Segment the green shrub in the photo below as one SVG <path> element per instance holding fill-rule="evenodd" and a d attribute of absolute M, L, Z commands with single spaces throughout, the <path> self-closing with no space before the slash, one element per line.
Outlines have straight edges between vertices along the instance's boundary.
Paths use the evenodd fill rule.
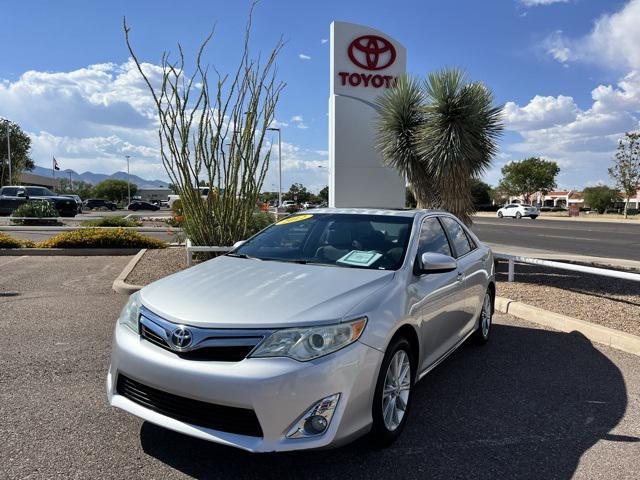
<path fill-rule="evenodd" d="M 175 217 L 180 217 L 184 215 L 183 211 L 183 207 L 182 200 L 180 199 L 176 199 L 173 203 L 171 208 L 173 213 Z"/>
<path fill-rule="evenodd" d="M 168 226 L 173 227 L 182 227 L 182 226 L 184 222 L 184 217 L 182 216 L 175 216 L 165 219 L 165 222 Z"/>
<path fill-rule="evenodd" d="M 254 213 L 249 223 L 246 236 L 248 238 L 274 223 L 275 219 L 273 215 L 265 212 Z"/>
<path fill-rule="evenodd" d="M 16 239 L 7 235 L 0 231 L 0 248 L 28 248 L 34 246 L 34 242 L 28 240 L 24 240 Z"/>
<path fill-rule="evenodd" d="M 89 228 L 83 228 L 78 230 L 65 232 L 59 234 L 35 245 L 44 248 L 146 248 L 153 249 L 166 247 L 166 243 L 156 239 L 143 235 L 136 231 L 132 230 L 126 230 L 122 228 L 111 229 Z"/>
<path fill-rule="evenodd" d="M 40 201 L 29 201 L 19 206 L 12 212 L 11 217 L 35 217 L 34 219 L 28 220 L 22 220 L 12 219 L 12 223 L 23 225 L 54 225 L 58 224 L 56 217 L 58 217 L 58 212 L 52 203 L 46 200 Z"/>
<path fill-rule="evenodd" d="M 87 220 L 81 222 L 81 226 L 94 227 L 137 227 L 142 225 L 142 222 L 134 219 L 128 219 L 121 216 L 116 216 L 114 217 L 107 217 L 99 219 Z"/>

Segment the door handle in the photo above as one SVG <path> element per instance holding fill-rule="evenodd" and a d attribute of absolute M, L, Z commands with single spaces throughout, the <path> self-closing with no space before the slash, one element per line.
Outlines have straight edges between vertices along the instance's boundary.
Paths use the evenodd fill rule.
<path fill-rule="evenodd" d="M 458 273 L 457 271 L 457 280 L 461 282 L 464 281 L 465 277 L 465 276 L 464 272 L 459 271 Z"/>

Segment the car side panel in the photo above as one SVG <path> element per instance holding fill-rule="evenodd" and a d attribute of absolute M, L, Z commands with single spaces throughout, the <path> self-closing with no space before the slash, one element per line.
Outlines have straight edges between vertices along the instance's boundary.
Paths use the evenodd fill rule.
<path fill-rule="evenodd" d="M 464 276 L 465 308 L 465 321 L 462 323 L 461 328 L 457 333 L 457 341 L 465 337 L 469 332 L 475 328 L 478 316 L 480 312 L 489 281 L 490 273 L 486 267 L 489 256 L 489 251 L 485 246 L 480 246 L 463 257 L 459 259 L 459 269 L 463 272 Z"/>
<path fill-rule="evenodd" d="M 427 274 L 420 277 L 409 286 L 409 290 L 414 293 L 418 300 L 413 307 L 418 315 L 419 319 L 420 340 L 423 350 L 422 361 L 418 368 L 420 372 L 436 361 L 450 349 L 456 343 L 463 320 L 466 316 L 467 302 L 464 292 L 464 283 L 458 279 L 457 271 Z"/>

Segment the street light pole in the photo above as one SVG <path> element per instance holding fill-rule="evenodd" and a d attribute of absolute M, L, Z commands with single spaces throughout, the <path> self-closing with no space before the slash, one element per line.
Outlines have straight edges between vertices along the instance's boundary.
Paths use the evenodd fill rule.
<path fill-rule="evenodd" d="M 6 125 L 7 153 L 8 163 L 9 179 L 9 183 L 11 183 L 12 177 L 12 166 L 11 157 L 10 136 L 10 123 L 8 119 L 6 121 Z"/>
<path fill-rule="evenodd" d="M 128 155 L 126 155 L 127 165 L 127 177 L 128 197 L 128 204 L 131 204 L 130 185 L 130 170 L 129 166 L 130 156 Z"/>
<path fill-rule="evenodd" d="M 272 131 L 277 131 L 278 135 L 278 148 L 279 170 L 279 182 L 278 203 L 279 208 L 282 204 L 282 167 L 281 144 L 281 128 L 267 128 L 267 130 Z"/>

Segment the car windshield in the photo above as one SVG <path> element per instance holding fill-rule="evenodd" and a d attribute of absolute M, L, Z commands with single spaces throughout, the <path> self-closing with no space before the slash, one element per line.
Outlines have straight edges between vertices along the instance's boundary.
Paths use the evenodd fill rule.
<path fill-rule="evenodd" d="M 396 270 L 401 266 L 404 259 L 412 224 L 413 218 L 404 216 L 351 214 L 303 214 L 289 217 L 262 231 L 233 252 L 227 255 L 254 259 L 325 265 L 349 268 L 362 268 L 388 270 Z"/>
<path fill-rule="evenodd" d="M 37 187 L 28 187 L 27 186 L 26 191 L 29 196 L 54 196 L 55 194 L 51 191 L 45 188 Z"/>

